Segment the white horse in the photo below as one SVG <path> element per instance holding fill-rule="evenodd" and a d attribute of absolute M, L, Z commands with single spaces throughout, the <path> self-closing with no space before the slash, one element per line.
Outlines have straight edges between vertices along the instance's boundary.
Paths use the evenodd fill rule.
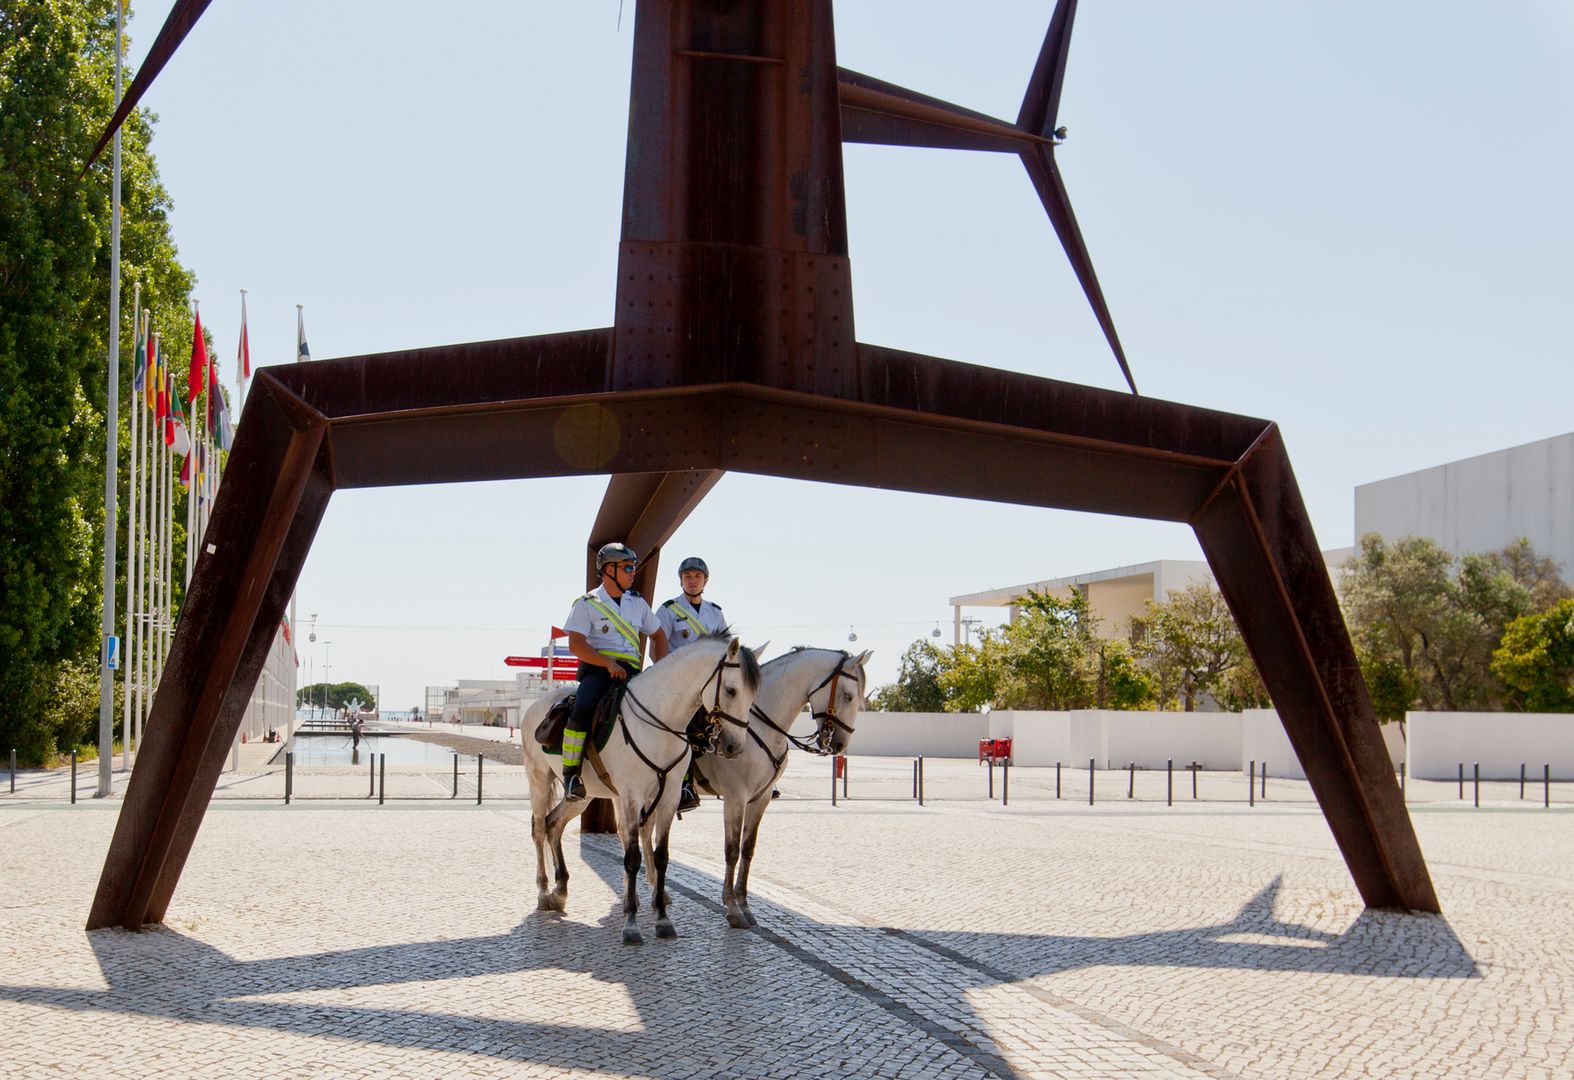
<path fill-rule="evenodd" d="M 657 938 L 678 936 L 667 914 L 668 899 L 665 888 L 669 834 L 691 752 L 686 729 L 696 711 L 708 711 L 716 753 L 726 759 L 737 755 L 745 747 L 748 717 L 762 678 L 755 654 L 725 634 L 701 639 L 629 679 L 614 733 L 596 758 L 588 739 L 583 779 L 589 796 L 609 798 L 613 802 L 624 852 L 625 881 L 623 942 L 636 945 L 643 940 L 635 921 L 642 837 L 651 862 Z M 563 828 L 587 808 L 589 801 L 561 802 L 561 756 L 547 754 L 532 735 L 552 704 L 568 694 L 566 689 L 537 701 L 526 711 L 521 728 L 532 802 L 532 832 L 537 862 L 538 910 L 565 910 L 568 876 L 562 845 Z M 549 845 L 555 862 L 555 889 L 548 890 L 546 854 Z"/>
<path fill-rule="evenodd" d="M 872 653 L 866 651 L 854 658 L 840 649 L 798 648 L 763 664 L 760 689 L 750 714 L 747 744 L 742 754 L 727 760 L 708 754 L 697 759 L 697 769 L 709 787 L 724 800 L 726 874 L 722 898 L 729 926 L 740 929 L 757 925 L 748 905 L 748 877 L 763 812 L 772 804 L 772 792 L 783 771 L 790 744 L 814 753 L 833 755 L 843 753 L 850 742 L 866 685 L 865 665 Z M 788 733 L 806 702 L 818 727 L 808 739 L 793 736 Z"/>

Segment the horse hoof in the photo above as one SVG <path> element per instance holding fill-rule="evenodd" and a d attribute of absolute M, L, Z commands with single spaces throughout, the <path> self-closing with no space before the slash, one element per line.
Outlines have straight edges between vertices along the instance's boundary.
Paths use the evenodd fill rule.
<path fill-rule="evenodd" d="M 751 911 L 745 910 L 745 915 L 747 922 L 749 928 L 755 928 L 758 924 L 756 918 L 753 916 Z"/>
<path fill-rule="evenodd" d="M 622 935 L 622 942 L 626 945 L 638 945 L 643 943 L 643 938 L 641 933 L 637 927 L 630 926 L 624 928 Z"/>
<path fill-rule="evenodd" d="M 658 939 L 674 939 L 679 936 L 673 924 L 669 922 L 658 922 L 656 926 L 656 935 Z"/>
<path fill-rule="evenodd" d="M 746 929 L 750 928 L 751 924 L 747 916 L 741 912 L 727 912 L 726 918 L 730 927 L 737 929 Z"/>
<path fill-rule="evenodd" d="M 548 893 L 539 895 L 537 910 L 547 912 L 560 912 L 564 910 L 564 903 L 562 898 L 552 894 Z"/>

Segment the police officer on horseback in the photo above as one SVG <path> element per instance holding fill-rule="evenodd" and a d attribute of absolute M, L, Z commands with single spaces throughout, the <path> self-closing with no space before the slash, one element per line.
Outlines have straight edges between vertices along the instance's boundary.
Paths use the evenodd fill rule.
<path fill-rule="evenodd" d="M 656 612 L 666 635 L 668 651 L 674 651 L 705 636 L 725 629 L 727 624 L 720 606 L 702 597 L 710 576 L 705 560 L 691 555 L 679 565 L 681 593 L 661 605 Z M 683 778 L 678 811 L 682 813 L 698 808 L 701 802 L 692 784 L 693 763 Z M 706 712 L 702 709 L 695 719 L 703 727 Z"/>
<path fill-rule="evenodd" d="M 568 632 L 569 650 L 580 662 L 574 708 L 564 730 L 562 759 L 565 801 L 579 801 L 587 794 L 580 774 L 585 744 L 597 706 L 615 681 L 622 681 L 639 671 L 643 664 L 644 636 L 649 634 L 653 659 L 660 660 L 668 652 L 668 639 L 660 620 L 641 596 L 631 588 L 640 557 L 623 543 L 609 543 L 599 548 L 596 558 L 599 587 L 577 599 L 562 627 Z"/>

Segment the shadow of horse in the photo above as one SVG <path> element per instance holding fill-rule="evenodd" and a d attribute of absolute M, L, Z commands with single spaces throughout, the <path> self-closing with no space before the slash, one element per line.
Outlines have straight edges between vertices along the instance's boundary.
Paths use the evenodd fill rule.
<path fill-rule="evenodd" d="M 140 932 L 101 930 L 88 935 L 107 990 L 0 983 L 0 999 L 78 1012 L 97 1012 L 487 1056 L 500 1060 L 587 1067 L 637 1076 L 752 1075 L 788 1064 L 801 1071 L 845 1072 L 850 1053 L 877 1055 L 892 1045 L 915 1046 L 932 1056 L 946 1048 L 969 1057 L 980 1072 L 1005 1078 L 1017 1075 L 985 1038 L 969 1043 L 945 1017 L 971 1017 L 970 991 L 1090 966 L 1155 966 L 1339 973 L 1421 979 L 1480 977 L 1475 964 L 1443 918 L 1368 912 L 1338 935 L 1281 921 L 1274 913 L 1278 878 L 1247 900 L 1231 920 L 1213 925 L 1114 937 L 932 931 L 816 922 L 779 905 L 755 931 L 730 930 L 722 923 L 716 878 L 674 863 L 673 891 L 708 911 L 686 938 L 630 951 L 607 930 L 621 923 L 621 854 L 610 837 L 583 842 L 582 858 L 614 895 L 597 926 L 534 910 L 507 933 L 238 960 L 199 940 L 163 926 Z M 633 1017 L 616 1018 L 601 989 L 562 997 L 560 1018 L 533 1021 L 438 1010 L 422 1003 L 442 998 L 419 985 L 533 972 L 576 973 L 623 989 Z M 919 1009 L 883 990 L 882 963 L 899 975 L 910 969 L 913 949 L 950 966 Z M 397 1006 L 276 999 L 282 996 L 387 987 L 406 987 L 410 1000 Z M 852 1023 L 858 1008 L 884 1010 L 864 1017 L 874 1023 Z M 487 1004 L 511 1008 L 507 993 Z"/>

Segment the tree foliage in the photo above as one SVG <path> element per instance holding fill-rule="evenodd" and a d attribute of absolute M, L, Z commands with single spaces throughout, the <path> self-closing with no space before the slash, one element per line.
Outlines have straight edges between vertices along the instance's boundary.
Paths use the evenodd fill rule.
<path fill-rule="evenodd" d="M 98 668 L 103 529 L 102 496 L 110 243 L 108 154 L 80 181 L 81 164 L 113 109 L 113 7 L 76 0 L 11 0 L 0 7 L 0 702 L 0 746 L 16 747 L 24 760 L 37 761 L 88 736 L 62 717 L 78 715 L 82 666 Z M 130 281 L 143 280 L 171 347 L 191 334 L 184 303 L 193 281 L 177 260 L 167 221 L 168 201 L 149 150 L 150 118 L 139 110 L 127 124 L 123 141 L 121 392 L 127 394 L 132 374 Z M 121 436 L 122 489 L 128 456 L 124 425 Z"/>
<path fill-rule="evenodd" d="M 938 712 L 944 709 L 945 695 L 939 683 L 939 674 L 947 660 L 946 653 L 927 639 L 918 639 L 910 645 L 901 658 L 897 682 L 881 687 L 870 699 L 870 706 L 878 711 L 901 712 Z"/>
<path fill-rule="evenodd" d="M 1222 594 L 1210 584 L 1195 584 L 1183 590 L 1170 591 L 1162 603 L 1148 602 L 1145 613 L 1133 620 L 1137 633 L 1136 654 L 1143 660 L 1155 683 L 1157 699 L 1162 707 L 1179 706 L 1191 713 L 1207 695 L 1226 708 L 1254 707 L 1268 698 Z"/>
<path fill-rule="evenodd" d="M 357 682 L 319 683 L 297 689 L 297 706 L 325 706 L 332 711 L 339 711 L 347 707 L 351 701 L 358 701 L 363 709 L 376 708 L 376 697 L 368 687 Z"/>
<path fill-rule="evenodd" d="M 1512 693 L 1493 663 L 1507 627 L 1570 594 L 1552 562 L 1539 555 L 1522 539 L 1500 552 L 1455 557 L 1429 539 L 1411 536 L 1389 542 L 1375 533 L 1362 538 L 1358 554 L 1346 565 L 1341 586 L 1346 618 L 1377 713 L 1384 720 L 1399 719 L 1410 709 L 1457 711 L 1496 710 L 1512 703 Z"/>
<path fill-rule="evenodd" d="M 1511 707 L 1536 712 L 1574 712 L 1574 600 L 1564 598 L 1539 614 L 1521 616 L 1510 623 L 1492 660 L 1493 671 L 1509 689 Z"/>

